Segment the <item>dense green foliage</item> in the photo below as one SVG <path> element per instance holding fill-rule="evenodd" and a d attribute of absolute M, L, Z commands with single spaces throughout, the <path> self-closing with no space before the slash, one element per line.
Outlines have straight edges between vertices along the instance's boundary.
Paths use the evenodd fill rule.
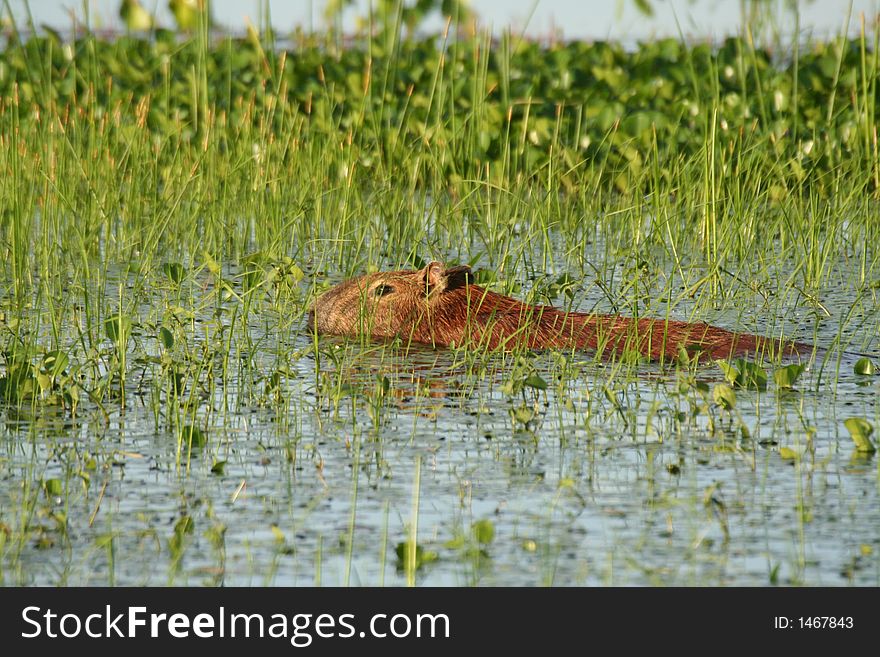
<path fill-rule="evenodd" d="M 766 148 L 761 181 L 790 190 L 806 182 L 829 192 L 837 175 L 857 175 L 870 190 L 876 186 L 877 51 L 856 40 L 816 43 L 795 57 L 753 48 L 745 39 L 731 38 L 716 48 L 708 44 L 686 45 L 671 39 L 647 43 L 630 53 L 618 44 L 574 42 L 545 46 L 532 42 L 478 38 L 447 42 L 440 38 L 358 43 L 343 48 L 303 37 L 297 45 L 280 50 L 258 38 L 180 41 L 172 32 L 160 31 L 153 41 L 126 37 L 111 42 L 87 36 L 68 44 L 50 36 L 8 46 L 0 59 L 0 94 L 23 105 L 20 117 L 65 116 L 78 108 L 104 108 L 112 117 L 112 128 L 132 136 L 145 127 L 175 149 L 189 145 L 234 149 L 239 138 L 255 136 L 246 124 L 266 140 L 285 138 L 284 151 L 306 148 L 305 143 L 338 144 L 353 151 L 347 161 L 359 165 L 354 180 L 370 180 L 375 170 L 430 184 L 453 183 L 463 177 L 480 177 L 487 166 L 493 180 L 503 183 L 519 176 L 535 176 L 552 186 L 611 182 L 621 191 L 637 180 L 649 160 L 659 156 L 662 169 L 703 150 L 711 134 L 737 174 L 746 149 Z"/>
<path fill-rule="evenodd" d="M 495 43 L 487 37 L 402 39 L 391 33 L 341 46 L 334 39 L 299 36 L 286 49 L 252 31 L 247 39 L 214 38 L 204 29 L 187 40 L 160 29 L 151 40 L 129 37 L 106 41 L 87 34 L 68 44 L 55 34 L 23 41 L 14 34 L 0 56 L 0 125 L 7 141 L 2 156 L 6 213 L 14 213 L 20 229 L 38 209 L 79 216 L 89 252 L 104 227 L 122 244 L 152 253 L 163 236 L 184 256 L 203 248 L 221 260 L 257 248 L 325 261 L 328 254 L 309 250 L 310 240 L 335 239 L 345 245 L 329 257 L 348 272 L 383 257 L 396 264 L 424 255 L 424 214 L 443 221 L 445 230 L 432 230 L 432 251 L 479 251 L 495 264 L 507 258 L 509 229 L 524 226 L 515 205 L 486 223 L 480 217 L 493 193 L 540 194 L 549 213 L 537 228 L 545 241 L 551 224 L 576 234 L 585 214 L 650 204 L 655 215 L 673 216 L 694 248 L 680 248 L 668 227 L 647 237 L 683 254 L 695 249 L 711 265 L 721 265 L 723 252 L 739 256 L 780 237 L 783 246 L 811 234 L 782 216 L 831 213 L 850 202 L 861 204 L 877 193 L 880 170 L 876 140 L 877 48 L 871 39 L 837 40 L 775 55 L 736 37 L 716 47 L 665 40 L 642 45 L 632 53 L 611 42 L 541 45 L 506 37 Z M 719 217 L 743 216 L 775 204 L 802 204 L 763 221 L 719 227 Z M 23 229 L 5 240 L 23 240 L 14 250 L 22 259 L 30 249 L 30 233 Z M 351 204 L 356 195 L 384 220 L 375 225 Z M 573 199 L 583 208 L 566 214 L 559 207 Z M 393 188 L 392 208 L 375 200 Z"/>

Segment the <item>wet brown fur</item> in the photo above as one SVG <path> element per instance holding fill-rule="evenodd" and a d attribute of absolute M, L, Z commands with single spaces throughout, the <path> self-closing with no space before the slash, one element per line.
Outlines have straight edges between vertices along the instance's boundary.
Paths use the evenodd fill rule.
<path fill-rule="evenodd" d="M 702 359 L 721 359 L 756 354 L 809 355 L 813 350 L 812 345 L 782 341 L 750 334 L 733 332 L 703 323 L 648 318 L 636 319 L 620 316 L 561 311 L 551 306 L 526 304 L 473 284 L 470 269 L 465 266 L 446 268 L 440 263 L 433 262 L 423 269 L 373 273 L 341 283 L 318 298 L 309 313 L 309 326 L 319 333 L 350 336 L 365 334 L 377 338 L 399 338 L 437 346 L 481 345 L 491 349 L 531 348 L 587 349 L 598 351 L 604 357 L 633 350 L 653 360 L 676 359 L 683 350 Z"/>

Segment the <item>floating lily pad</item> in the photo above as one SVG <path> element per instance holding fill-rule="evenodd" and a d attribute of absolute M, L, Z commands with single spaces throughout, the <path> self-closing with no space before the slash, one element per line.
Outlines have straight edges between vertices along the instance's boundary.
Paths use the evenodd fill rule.
<path fill-rule="evenodd" d="M 860 375 L 875 375 L 875 367 L 873 362 L 870 358 L 864 357 L 859 359 L 858 359 L 854 366 L 854 373 Z"/>
<path fill-rule="evenodd" d="M 870 437 L 874 430 L 873 425 L 865 419 L 853 417 L 845 420 L 844 424 L 856 445 L 856 450 L 868 454 L 872 454 L 877 450 L 872 442 Z"/>

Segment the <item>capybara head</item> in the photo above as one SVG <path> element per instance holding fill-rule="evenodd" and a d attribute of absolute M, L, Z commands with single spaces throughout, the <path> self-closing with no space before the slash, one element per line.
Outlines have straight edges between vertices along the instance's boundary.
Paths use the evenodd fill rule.
<path fill-rule="evenodd" d="M 440 262 L 432 262 L 422 269 L 372 273 L 346 281 L 332 288 L 318 297 L 310 309 L 308 322 L 309 328 L 323 334 L 350 336 L 363 335 L 388 338 L 399 336 L 419 342 L 434 343 L 434 315 L 444 304 L 455 303 L 457 296 L 452 293 L 467 286 L 472 280 L 470 266 L 458 266 L 447 268 Z M 460 310 L 463 316 L 467 314 L 467 305 Z"/>

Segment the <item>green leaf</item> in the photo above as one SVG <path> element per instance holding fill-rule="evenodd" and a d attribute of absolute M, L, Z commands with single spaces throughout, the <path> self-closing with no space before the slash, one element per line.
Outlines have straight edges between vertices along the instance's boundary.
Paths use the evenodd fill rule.
<path fill-rule="evenodd" d="M 212 465 L 211 469 L 211 473 L 217 475 L 221 476 L 225 474 L 225 467 L 228 461 L 224 460 L 220 460 L 222 461 L 217 461 Z"/>
<path fill-rule="evenodd" d="M 870 438 L 874 428 L 872 424 L 863 418 L 854 418 L 856 417 L 845 420 L 844 424 L 856 445 L 856 451 L 864 453 L 873 454 L 876 450 Z"/>
<path fill-rule="evenodd" d="M 735 384 L 740 376 L 740 373 L 738 369 L 726 360 L 717 360 L 716 363 L 722 371 L 726 380 L 731 384 Z"/>
<path fill-rule="evenodd" d="M 679 364 L 685 367 L 688 367 L 695 362 L 699 360 L 699 355 L 703 350 L 697 345 L 688 345 L 687 347 L 681 342 L 678 347 L 677 359 Z"/>
<path fill-rule="evenodd" d="M 221 273 L 221 266 L 208 252 L 203 250 L 202 252 L 202 256 L 204 260 L 205 267 L 209 270 L 210 273 L 216 276 Z"/>
<path fill-rule="evenodd" d="M 45 392 L 51 389 L 52 385 L 51 378 L 46 374 L 38 373 L 35 378 L 42 392 Z"/>
<path fill-rule="evenodd" d="M 62 496 L 63 491 L 63 485 L 61 480 L 56 478 L 43 480 L 43 487 L 47 495 L 54 497 Z"/>
<path fill-rule="evenodd" d="M 464 548 L 466 545 L 466 538 L 463 534 L 459 533 L 449 540 L 444 543 L 444 547 L 451 550 L 458 550 Z"/>
<path fill-rule="evenodd" d="M 113 533 L 103 533 L 96 536 L 94 540 L 97 547 L 102 548 L 112 547 L 115 536 Z"/>
<path fill-rule="evenodd" d="M 22 401 L 33 397 L 35 392 L 35 369 L 30 363 L 24 362 L 13 362 L 9 367 L 7 376 L 0 378 L 0 394 L 4 398 L 8 400 Z"/>
<path fill-rule="evenodd" d="M 753 362 L 748 361 L 744 359 L 738 359 L 733 363 L 723 360 L 717 360 L 716 362 L 724 374 L 726 380 L 733 386 L 738 387 L 756 389 L 762 390 L 766 388 L 768 378 L 765 370 L 760 366 Z"/>
<path fill-rule="evenodd" d="M 165 348 L 169 350 L 173 348 L 174 342 L 174 337 L 172 332 L 167 328 L 163 326 L 159 331 L 159 337 L 161 342 Z"/>
<path fill-rule="evenodd" d="M 119 14 L 128 30 L 135 31 L 148 31 L 153 25 L 153 19 L 149 12 L 144 8 L 138 0 L 123 0 L 119 10 Z"/>
<path fill-rule="evenodd" d="M 774 373 L 774 381 L 778 387 L 788 389 L 793 388 L 797 380 L 807 367 L 802 364 L 792 364 L 778 369 Z"/>
<path fill-rule="evenodd" d="M 530 387 L 541 390 L 546 390 L 548 386 L 547 382 L 543 378 L 536 374 L 532 374 L 526 378 L 523 382 L 524 386 Z"/>
<path fill-rule="evenodd" d="M 295 283 L 301 281 L 305 276 L 305 274 L 301 268 L 297 265 L 288 257 L 284 257 L 282 260 L 285 276 L 290 279 Z"/>
<path fill-rule="evenodd" d="M 180 284 L 184 278 L 185 274 L 185 268 L 180 262 L 169 262 L 162 265 L 162 270 L 171 281 L 176 284 Z"/>
<path fill-rule="evenodd" d="M 264 270 L 256 268 L 252 268 L 245 271 L 242 276 L 242 286 L 245 291 L 252 291 L 264 283 L 267 277 Z"/>
<path fill-rule="evenodd" d="M 634 0 L 634 4 L 640 13 L 647 17 L 652 17 L 654 14 L 654 8 L 649 0 Z"/>
<path fill-rule="evenodd" d="M 173 15 L 179 29 L 183 31 L 191 31 L 195 29 L 199 26 L 199 21 L 203 11 L 208 11 L 200 7 L 208 7 L 207 3 L 203 4 L 190 0 L 169 0 L 168 7 Z"/>
<path fill-rule="evenodd" d="M 713 401 L 726 410 L 730 410 L 734 408 L 736 403 L 736 395 L 732 387 L 725 384 L 716 384 L 713 389 Z"/>
<path fill-rule="evenodd" d="M 491 520 L 485 519 L 474 522 L 471 529 L 475 539 L 479 543 L 483 545 L 488 545 L 494 540 L 495 532 L 494 525 Z"/>
<path fill-rule="evenodd" d="M 417 570 L 426 564 L 437 560 L 439 556 L 436 552 L 425 550 L 421 545 L 415 544 L 415 563 L 411 565 L 410 561 L 412 552 L 410 548 L 411 546 L 411 541 L 404 541 L 397 544 L 395 548 L 395 552 L 398 560 L 398 567 L 404 570 Z"/>
<path fill-rule="evenodd" d="M 875 367 L 871 359 L 866 357 L 862 357 L 854 364 L 854 373 L 860 375 L 875 375 Z"/>
<path fill-rule="evenodd" d="M 737 364 L 741 373 L 740 377 L 736 383 L 742 387 L 762 390 L 766 389 L 768 377 L 766 371 L 760 366 L 755 363 L 747 361 L 742 359 L 738 359 Z"/>
<path fill-rule="evenodd" d="M 184 443 L 193 447 L 201 448 L 207 444 L 208 440 L 206 433 L 201 430 L 198 426 L 192 425 L 187 425 L 182 428 L 182 438 Z"/>
<path fill-rule="evenodd" d="M 121 338 L 126 339 L 130 333 L 131 321 L 127 316 L 117 314 L 105 320 L 104 325 L 105 333 L 110 340 L 118 345 Z"/>
<path fill-rule="evenodd" d="M 529 423 L 535 416 L 535 410 L 524 405 L 513 410 L 513 418 L 519 423 L 524 425 Z"/>
<path fill-rule="evenodd" d="M 69 359 L 66 353 L 61 351 L 56 350 L 46 354 L 43 360 L 42 368 L 50 377 L 54 378 L 63 373 L 69 362 Z"/>

